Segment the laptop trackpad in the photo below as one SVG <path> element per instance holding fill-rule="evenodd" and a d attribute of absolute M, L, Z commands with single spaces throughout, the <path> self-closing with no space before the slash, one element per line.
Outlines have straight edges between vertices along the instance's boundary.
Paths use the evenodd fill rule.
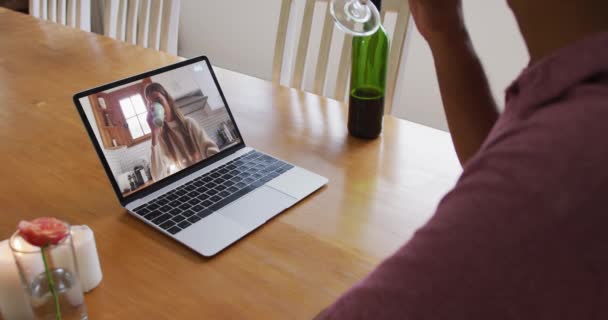
<path fill-rule="evenodd" d="M 219 214 L 232 220 L 238 224 L 247 228 L 256 228 L 283 211 L 296 203 L 296 199 L 276 190 L 265 186 L 263 186 L 253 192 L 218 211 Z"/>
<path fill-rule="evenodd" d="M 175 236 L 178 240 L 205 256 L 209 257 L 214 255 L 227 246 L 247 234 L 250 230 L 218 214 L 212 214 L 179 233 Z"/>

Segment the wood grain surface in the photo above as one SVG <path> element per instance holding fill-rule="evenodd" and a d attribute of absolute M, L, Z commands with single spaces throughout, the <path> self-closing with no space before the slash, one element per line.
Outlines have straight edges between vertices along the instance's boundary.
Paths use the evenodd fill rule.
<path fill-rule="evenodd" d="M 219 68 L 216 72 L 247 144 L 328 177 L 330 181 L 327 186 L 212 259 L 205 259 L 133 218 L 119 205 L 71 99 L 75 92 L 179 61 L 178 57 L 122 43 L 108 38 L 42 21 L 0 8 L 0 238 L 8 238 L 20 220 L 43 216 L 55 216 L 75 224 L 88 224 L 95 232 L 104 275 L 101 285 L 85 297 L 90 319 L 309 319 L 368 273 L 383 259 L 404 243 L 432 214 L 439 200 L 453 185 L 461 171 L 447 133 L 388 116 L 385 120 L 383 136 L 373 141 L 358 140 L 348 136 L 346 128 L 347 107 L 338 102 Z"/>

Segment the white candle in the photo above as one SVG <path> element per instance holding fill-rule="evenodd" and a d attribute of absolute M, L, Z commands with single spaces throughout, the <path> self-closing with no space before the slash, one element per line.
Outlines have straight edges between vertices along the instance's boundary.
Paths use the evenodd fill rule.
<path fill-rule="evenodd" d="M 0 313 L 4 319 L 33 319 L 33 314 L 28 297 L 23 288 L 18 269 L 7 240 L 0 243 Z"/>
<path fill-rule="evenodd" d="M 50 253 L 54 267 L 60 267 L 65 269 L 74 275 L 77 268 L 77 264 L 76 257 L 71 244 L 76 245 L 74 237 L 72 235 L 69 243 L 65 243 L 52 247 Z M 82 284 L 79 278 L 71 287 L 61 294 L 66 297 L 68 302 L 73 306 L 78 306 L 84 304 L 84 298 Z M 46 297 L 42 299 L 41 298 L 39 303 L 43 303 L 47 300 Z M 36 305 L 37 301 L 34 298 L 32 302 Z"/>
<path fill-rule="evenodd" d="M 71 226 L 71 232 L 73 239 L 77 265 L 81 282 L 84 292 L 88 292 L 98 286 L 102 279 L 102 273 L 94 236 L 93 231 L 88 226 L 85 225 L 81 226 Z"/>
<path fill-rule="evenodd" d="M 31 301 L 23 288 L 18 268 L 7 240 L 0 242 L 0 313 L 3 319 L 21 319 L 26 320 L 33 319 L 33 313 L 30 302 L 34 303 L 38 301 Z M 71 232 L 75 255 L 74 259 L 78 269 L 81 287 L 84 292 L 88 292 L 98 286 L 102 279 L 102 273 L 93 232 L 88 226 L 71 226 Z M 28 269 L 29 273 L 37 274 L 44 271 L 41 255 L 27 255 L 22 257 L 23 267 Z M 70 254 L 69 247 L 59 247 L 52 251 L 52 256 L 56 264 L 71 268 L 70 264 L 66 262 Z M 73 293 L 73 297 L 67 297 L 72 304 L 82 304 L 82 295 Z M 29 246 L 28 244 L 16 243 L 16 245 Z"/>

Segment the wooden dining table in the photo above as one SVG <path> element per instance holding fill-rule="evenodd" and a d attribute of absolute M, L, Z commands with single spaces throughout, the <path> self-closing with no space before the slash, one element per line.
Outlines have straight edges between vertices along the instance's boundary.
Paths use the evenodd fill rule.
<path fill-rule="evenodd" d="M 19 221 L 42 216 L 54 216 L 75 225 L 86 224 L 94 230 L 103 273 L 102 283 L 84 297 L 90 319 L 310 319 L 369 273 L 383 260 L 405 243 L 432 215 L 439 201 L 453 186 L 461 171 L 448 133 L 386 115 L 382 136 L 374 140 L 360 140 L 347 135 L 347 106 L 343 103 L 217 67 L 215 71 L 246 143 L 251 146 L 327 177 L 328 185 L 214 257 L 204 258 L 131 216 L 120 206 L 72 101 L 72 96 L 79 91 L 176 62 L 182 58 L 36 19 L 27 15 L 0 8 L 0 238 L 7 238 L 14 232 Z"/>

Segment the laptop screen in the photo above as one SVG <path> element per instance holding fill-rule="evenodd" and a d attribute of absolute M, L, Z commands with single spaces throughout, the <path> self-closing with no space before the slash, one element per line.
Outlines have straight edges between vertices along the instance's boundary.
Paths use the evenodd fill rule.
<path fill-rule="evenodd" d="M 242 142 L 240 135 L 227 109 L 206 62 L 200 61 L 182 67 L 146 77 L 80 98 L 79 101 L 107 163 L 123 196 L 126 197 L 170 176 Z"/>

